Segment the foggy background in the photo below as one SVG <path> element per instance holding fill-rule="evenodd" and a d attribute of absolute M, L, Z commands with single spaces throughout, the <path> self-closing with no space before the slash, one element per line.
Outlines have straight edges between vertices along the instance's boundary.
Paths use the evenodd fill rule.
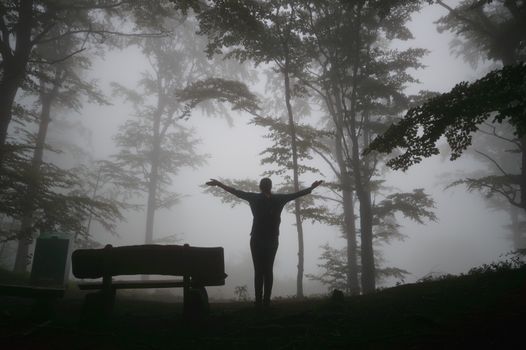
<path fill-rule="evenodd" d="M 234 298 L 234 287 L 246 285 L 253 296 L 253 271 L 249 248 L 249 235 L 252 218 L 248 205 L 231 206 L 204 192 L 202 185 L 211 178 L 259 180 L 266 167 L 260 164 L 260 152 L 270 145 L 265 129 L 248 123 L 251 118 L 245 113 L 231 112 L 232 126 L 222 116 L 212 117 L 195 110 L 184 125 L 193 129 L 200 142 L 196 153 L 207 155 L 207 164 L 196 169 L 184 168 L 174 179 L 172 190 L 183 195 L 181 201 L 168 210 L 159 209 L 155 216 L 154 239 L 177 234 L 177 244 L 187 243 L 196 246 L 224 246 L 227 278 L 226 286 L 210 288 L 210 294 L 215 297 Z M 507 238 L 505 226 L 509 220 L 503 212 L 491 210 L 478 193 L 469 193 L 461 186 L 445 190 L 447 179 L 455 180 L 455 175 L 484 169 L 484 165 L 468 153 L 453 163 L 444 156 L 436 156 L 426 160 L 405 172 L 395 171 L 388 172 L 386 184 L 406 192 L 416 188 L 423 188 L 435 199 L 438 221 L 421 225 L 399 218 L 405 240 L 381 246 L 386 264 L 407 270 L 411 274 L 402 282 L 411 283 L 431 273 L 463 273 L 475 266 L 495 261 L 513 249 L 512 241 Z M 415 73 L 421 83 L 408 89 L 415 93 L 420 90 L 447 91 L 460 81 L 477 79 L 490 69 L 490 64 L 482 62 L 476 69 L 450 53 L 449 44 L 453 37 L 449 32 L 438 33 L 434 21 L 447 13 L 441 6 L 425 6 L 421 12 L 414 14 L 410 27 L 415 39 L 399 44 L 398 48 L 413 47 L 427 48 L 430 52 L 422 60 L 426 67 Z M 68 139 L 86 150 L 94 160 L 106 159 L 117 151 L 112 140 L 119 128 L 133 112 L 131 105 L 119 97 L 109 97 L 112 106 L 100 106 L 86 103 L 80 114 L 68 112 L 66 117 L 72 125 L 64 130 L 50 130 L 50 140 Z M 132 89 L 148 65 L 146 59 L 137 48 L 132 46 L 121 50 L 113 50 L 94 60 L 90 77 L 98 80 L 101 88 L 108 96 L 112 94 L 111 83 L 116 82 Z M 274 296 L 293 296 L 296 290 L 297 238 L 293 215 L 284 211 L 282 217 L 280 243 L 274 267 Z M 304 221 L 305 258 L 305 274 L 318 274 L 320 246 L 328 242 L 333 247 L 343 247 L 345 243 L 338 229 Z M 95 240 L 103 244 L 123 245 L 144 244 L 145 211 L 127 211 L 126 222 L 119 223 L 117 230 L 118 236 L 112 236 L 100 225 L 93 223 L 90 232 Z M 318 179 L 329 181 L 332 175 L 321 160 L 315 158 L 314 162 L 328 178 L 305 176 L 299 178 L 305 186 Z M 305 295 L 326 293 L 328 287 L 304 278 Z M 65 163 L 75 161 L 76 156 L 69 150 L 60 155 Z M 261 96 L 265 94 L 261 82 L 248 85 Z M 393 279 L 384 282 L 381 286 L 389 286 L 401 281 Z M 274 187 L 278 187 L 283 180 L 273 176 Z M 325 193 L 323 185 L 314 192 Z M 146 199 L 137 198 L 137 202 L 145 203 Z"/>

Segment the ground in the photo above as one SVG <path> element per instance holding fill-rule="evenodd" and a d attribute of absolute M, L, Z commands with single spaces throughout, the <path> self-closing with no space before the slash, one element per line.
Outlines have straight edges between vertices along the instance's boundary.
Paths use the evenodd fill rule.
<path fill-rule="evenodd" d="M 118 294 L 114 311 L 110 319 L 103 322 L 83 321 L 82 316 L 82 300 L 77 292 L 71 292 L 56 303 L 51 319 L 35 319 L 31 311 L 32 300 L 0 296 L 0 342 L 2 349 L 212 349 L 314 349 L 365 348 L 370 349 L 395 348 L 438 349 L 447 348 L 509 348 L 522 340 L 526 313 L 526 268 L 485 272 L 458 277 L 394 287 L 366 296 L 346 297 L 343 301 L 327 298 L 286 299 L 276 300 L 269 310 L 257 310 L 249 302 L 212 302 L 210 317 L 195 322 L 183 321 L 180 300 L 143 300 Z"/>

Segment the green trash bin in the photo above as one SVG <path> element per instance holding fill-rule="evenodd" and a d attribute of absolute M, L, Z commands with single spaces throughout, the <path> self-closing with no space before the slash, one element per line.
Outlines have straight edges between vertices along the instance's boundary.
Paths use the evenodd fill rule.
<path fill-rule="evenodd" d="M 69 235 L 62 233 L 47 233 L 41 235 L 36 241 L 30 278 L 30 283 L 35 286 L 58 287 L 62 287 L 67 283 L 69 272 L 69 258 L 70 242 Z"/>

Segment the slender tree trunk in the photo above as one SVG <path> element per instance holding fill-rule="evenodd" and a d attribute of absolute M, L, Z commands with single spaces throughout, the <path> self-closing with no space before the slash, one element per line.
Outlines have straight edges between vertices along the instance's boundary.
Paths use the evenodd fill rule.
<path fill-rule="evenodd" d="M 154 219 L 156 208 L 157 191 L 159 178 L 160 154 L 161 147 L 160 130 L 160 123 L 162 114 L 159 108 L 154 117 L 153 132 L 153 141 L 151 159 L 151 168 L 148 185 L 147 213 L 146 218 L 145 243 L 148 244 L 153 244 L 153 239 Z"/>
<path fill-rule="evenodd" d="M 99 167 L 99 170 L 98 170 L 94 188 L 92 194 L 92 199 L 95 200 L 100 183 L 102 172 L 102 167 Z M 87 222 L 85 234 L 86 234 L 86 238 L 90 236 L 91 225 L 93 217 L 93 213 L 90 212 Z M 74 242 L 76 242 L 78 238 L 80 232 L 76 232 L 74 238 Z"/>
<path fill-rule="evenodd" d="M 284 77 L 285 99 L 288 116 L 289 131 L 291 138 L 291 142 L 293 169 L 293 177 L 294 191 L 299 191 L 299 177 L 298 164 L 297 143 L 295 129 L 295 125 L 291 103 L 290 83 L 288 67 L 288 59 L 286 59 L 285 67 L 283 73 Z M 300 199 L 296 199 L 294 204 L 295 206 L 295 217 L 298 236 L 298 254 L 297 277 L 297 291 L 296 296 L 301 299 L 304 295 L 303 288 L 304 260 L 304 245 L 302 221 L 300 213 L 301 210 Z"/>
<path fill-rule="evenodd" d="M 46 92 L 42 80 L 41 83 L 40 101 L 42 106 L 40 117 L 39 125 L 34 152 L 31 164 L 29 176 L 29 181 L 23 201 L 21 227 L 18 237 L 18 246 L 15 261 L 14 272 L 25 272 L 29 263 L 29 248 L 33 239 L 33 215 L 35 208 L 35 195 L 40 185 L 40 170 L 43 159 L 43 153 L 49 125 L 51 121 L 51 106 L 58 93 L 59 80 L 55 82 L 51 92 Z"/>
<path fill-rule="evenodd" d="M 520 177 L 521 203 L 520 203 L 522 208 L 526 211 L 526 135 L 523 135 L 520 140 L 521 144 L 521 172 Z"/>

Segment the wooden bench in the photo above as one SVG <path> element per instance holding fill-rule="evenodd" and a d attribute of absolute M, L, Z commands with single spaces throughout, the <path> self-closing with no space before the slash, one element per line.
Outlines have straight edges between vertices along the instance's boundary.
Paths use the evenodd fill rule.
<path fill-rule="evenodd" d="M 75 277 L 81 279 L 95 279 L 102 278 L 102 281 L 90 282 L 83 281 L 78 283 L 79 289 L 84 290 L 99 290 L 95 295 L 88 294 L 86 298 L 85 309 L 107 316 L 112 310 L 117 289 L 168 288 L 183 288 L 183 316 L 188 317 L 200 317 L 203 313 L 207 313 L 209 307 L 206 286 L 217 286 L 224 285 L 227 276 L 224 271 L 224 253 L 222 247 L 191 247 L 187 245 L 146 245 L 114 247 L 109 245 L 101 249 L 80 249 L 73 252 L 72 257 L 72 270 Z M 129 276 L 131 275 L 154 275 L 179 276 L 183 278 L 164 280 L 112 280 L 116 276 Z"/>

